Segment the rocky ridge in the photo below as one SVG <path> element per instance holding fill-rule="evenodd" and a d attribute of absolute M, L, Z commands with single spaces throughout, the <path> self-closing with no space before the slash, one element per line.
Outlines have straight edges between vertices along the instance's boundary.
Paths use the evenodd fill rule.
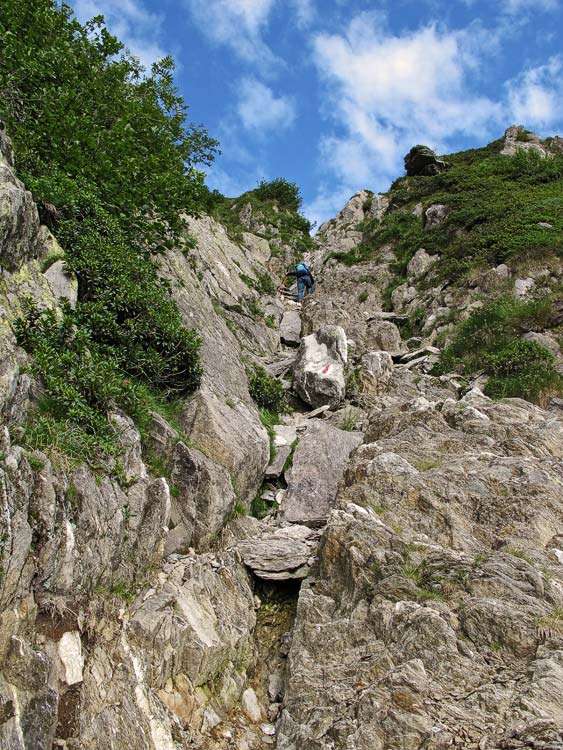
<path fill-rule="evenodd" d="M 0 745 L 10 750 L 53 748 L 178 750 L 182 748 L 312 750 L 558 748 L 563 742 L 562 550 L 563 426 L 559 399 L 552 397 L 541 408 L 521 399 L 492 400 L 482 393 L 483 379 L 429 374 L 453 325 L 451 309 L 467 317 L 492 283 L 509 280 L 516 297 L 562 276 L 555 262 L 523 286 L 517 268 L 487 269 L 473 287 L 433 280 L 440 258 L 421 247 L 409 261 L 406 281 L 387 292 L 395 279 L 396 245 L 386 241 L 369 260 L 347 267 L 332 256 L 354 249 L 363 239 L 364 221 L 379 221 L 394 207 L 389 197 L 360 192 L 333 221 L 320 228 L 312 258 L 318 282 L 316 294 L 300 305 L 255 291 L 263 273 L 280 282 L 280 248 L 243 204 L 240 218 L 247 228 L 238 242 L 211 216 L 189 220 L 197 251 L 169 250 L 160 263 L 185 322 L 202 334 L 202 387 L 186 402 L 175 423 L 154 412 L 147 446 L 129 416 L 117 410 L 112 416 L 122 447 L 121 466 L 110 469 L 72 463 L 25 448 L 23 428 L 42 388 L 26 371 L 28 356 L 17 345 L 11 328 L 28 294 L 44 309 L 75 298 L 75 282 L 66 276 L 63 253 L 39 219 L 33 200 L 15 174 L 9 140 L 0 130 L 0 237 L 2 241 L 0 395 L 0 495 L 4 531 L 0 540 Z M 249 390 L 248 363 L 260 364 L 284 383 L 292 407 L 267 434 Z M 419 221 L 430 231 L 448 217 L 447 204 L 415 207 Z M 424 322 L 415 336 L 404 325 L 421 308 Z M 551 331 L 527 331 L 545 339 L 559 358 L 559 344 Z M 506 159 L 525 142 L 507 132 Z M 260 519 L 248 514 L 254 499 L 260 499 Z M 281 247 L 287 263 L 293 250 Z"/>

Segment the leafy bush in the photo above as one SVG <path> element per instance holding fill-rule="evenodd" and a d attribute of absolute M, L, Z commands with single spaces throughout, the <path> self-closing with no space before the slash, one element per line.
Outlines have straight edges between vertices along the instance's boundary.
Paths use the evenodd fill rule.
<path fill-rule="evenodd" d="M 257 188 L 243 194 L 237 198 L 227 198 L 214 191 L 208 192 L 205 204 L 206 208 L 211 215 L 226 228 L 230 238 L 235 242 L 242 243 L 244 233 L 248 229 L 241 223 L 240 214 L 242 207 L 250 204 L 253 217 L 266 227 L 266 231 L 262 236 L 269 240 L 273 235 L 268 234 L 269 227 L 274 227 L 277 231 L 276 235 L 279 240 L 293 248 L 296 255 L 305 253 L 313 248 L 314 242 L 310 234 L 312 227 L 311 223 L 295 209 L 295 201 L 283 202 L 287 205 L 280 206 L 277 199 L 268 197 L 272 193 Z M 277 248 L 273 248 L 274 255 Z"/>
<path fill-rule="evenodd" d="M 287 407 L 286 396 L 281 382 L 268 374 L 264 368 L 259 366 L 254 366 L 249 374 L 249 391 L 251 396 L 258 406 L 276 415 L 285 411 Z"/>
<path fill-rule="evenodd" d="M 56 9 L 53 0 L 36 0 L 32 3 L 4 0 L 0 6 L 0 39 L 2 47 L 0 62 L 0 106 L 18 156 L 18 168 L 24 181 L 41 176 L 43 189 L 35 197 L 53 203 L 66 214 L 66 202 L 52 199 L 49 175 L 54 171 L 73 180 L 80 176 L 105 205 L 110 206 L 130 224 L 133 231 L 161 236 L 162 221 L 178 226 L 180 212 L 200 209 L 204 191 L 202 175 L 195 170 L 196 163 L 210 163 L 217 144 L 205 131 L 186 122 L 186 106 L 173 84 L 174 63 L 169 57 L 155 63 L 147 76 L 137 60 L 124 52 L 123 45 L 107 31 L 100 16 L 83 26 L 75 20 L 68 4 Z"/>
<path fill-rule="evenodd" d="M 492 374 L 486 385 L 485 393 L 493 398 L 514 397 L 523 397 L 531 401 L 538 402 L 543 394 L 550 391 L 556 392 L 561 389 L 561 379 L 554 367 L 554 356 L 546 349 L 535 342 L 524 340 L 514 340 L 498 352 L 487 356 L 487 368 Z"/>
<path fill-rule="evenodd" d="M 199 336 L 183 328 L 180 314 L 151 258 L 176 243 L 184 229 L 183 215 L 204 209 L 209 196 L 196 163 L 211 163 L 217 144 L 205 131 L 186 122 L 186 106 L 173 85 L 173 62 L 169 57 L 153 65 L 149 75 L 106 29 L 101 16 L 82 26 L 66 4 L 59 10 L 51 0 L 22 3 L 17 0 L 5 0 L 0 5 L 0 112 L 14 141 L 19 172 L 41 207 L 48 202 L 56 207 L 55 232 L 65 251 L 65 262 L 78 279 L 78 302 L 75 310 L 65 308 L 62 321 L 33 310 L 17 324 L 18 341 L 35 356 L 34 371 L 45 387 L 41 417 L 29 440 L 43 446 L 49 438 L 72 451 L 91 452 L 96 448 L 111 451 L 115 443 L 105 413 L 112 403 L 139 417 L 142 410 L 141 382 L 168 398 L 185 395 L 198 386 L 200 379 Z"/>
<path fill-rule="evenodd" d="M 560 391 L 562 386 L 561 378 L 555 369 L 553 356 L 548 350 L 536 343 L 521 339 L 523 332 L 531 329 L 545 327 L 551 315 L 552 302 L 549 297 L 530 301 L 521 301 L 509 296 L 503 296 L 475 312 L 458 326 L 453 341 L 442 353 L 439 363 L 434 369 L 434 374 L 441 374 L 457 369 L 468 374 L 483 371 L 490 376 L 485 392 L 492 397 L 521 397 L 536 402 L 540 402 L 544 393 Z"/>
<path fill-rule="evenodd" d="M 474 371 L 482 365 L 483 352 L 495 353 L 528 330 L 545 327 L 551 315 L 552 301 L 548 296 L 537 300 L 521 301 L 509 295 L 504 295 L 472 313 L 470 317 L 458 326 L 453 342 L 444 352 L 445 357 L 459 358 L 463 357 Z"/>
<path fill-rule="evenodd" d="M 30 308 L 27 318 L 17 321 L 15 327 L 18 344 L 34 354 L 32 372 L 41 378 L 45 393 L 39 402 L 39 413 L 28 429 L 28 444 L 35 448 L 45 449 L 51 440 L 63 451 L 80 458 L 94 457 L 101 453 L 114 453 L 116 447 L 115 432 L 105 416 L 108 409 L 119 406 L 136 418 L 143 412 L 143 401 L 137 385 L 123 376 L 115 360 L 102 353 L 87 331 L 74 325 L 71 316 L 67 315 L 62 320 L 51 310 L 40 313 Z"/>
<path fill-rule="evenodd" d="M 259 272 L 255 272 L 257 277 L 256 290 L 265 295 L 275 295 L 276 291 L 276 286 L 271 276 L 268 272 Z"/>
<path fill-rule="evenodd" d="M 276 203 L 280 209 L 298 213 L 302 205 L 302 199 L 298 185 L 283 178 L 278 178 L 271 181 L 261 181 L 258 186 L 253 191 L 257 198 L 262 201 L 272 201 Z"/>

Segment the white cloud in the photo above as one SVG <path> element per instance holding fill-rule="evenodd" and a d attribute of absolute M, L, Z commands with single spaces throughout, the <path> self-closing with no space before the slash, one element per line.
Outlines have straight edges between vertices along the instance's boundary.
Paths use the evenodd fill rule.
<path fill-rule="evenodd" d="M 316 16 L 316 11 L 313 0 L 292 0 L 297 20 L 297 24 L 300 28 L 304 28 L 310 25 Z"/>
<path fill-rule="evenodd" d="M 258 61 L 267 66 L 284 65 L 283 61 L 276 57 L 265 41 L 264 36 L 275 8 L 289 9 L 293 12 L 296 24 L 301 30 L 310 25 L 315 18 L 316 12 L 314 0 L 280 0 L 183 0 L 193 18 L 204 34 L 214 43 L 227 45 L 233 49 L 238 56 L 247 61 L 254 62 Z"/>
<path fill-rule="evenodd" d="M 482 51 L 469 31 L 440 31 L 432 24 L 399 37 L 389 33 L 384 15 L 363 12 L 354 18 L 344 34 L 318 34 L 314 39 L 314 61 L 326 86 L 327 98 L 324 109 L 335 120 L 335 134 L 325 138 L 321 145 L 321 160 L 339 179 L 341 184 L 347 184 L 355 190 L 367 186 L 383 189 L 402 169 L 402 157 L 414 143 L 422 142 L 443 151 L 453 139 L 468 135 L 485 138 L 493 122 L 499 121 L 501 110 L 498 104 L 473 92 L 471 80 L 479 76 Z"/>
<path fill-rule="evenodd" d="M 74 0 L 73 4 L 77 16 L 82 23 L 97 15 L 103 15 L 111 32 L 120 39 L 135 56 L 139 58 L 143 65 L 148 68 L 156 60 L 166 56 L 160 42 L 162 22 L 162 16 L 145 8 L 141 0 Z"/>
<path fill-rule="evenodd" d="M 512 15 L 527 11 L 549 11 L 556 10 L 559 6 L 559 0 L 502 0 L 503 9 L 508 13 Z"/>
<path fill-rule="evenodd" d="M 543 128 L 557 124 L 563 121 L 563 56 L 554 56 L 544 65 L 526 70 L 521 75 L 507 83 L 509 109 L 514 120 L 527 126 Z"/>
<path fill-rule="evenodd" d="M 253 77 L 246 77 L 239 83 L 239 99 L 237 108 L 238 114 L 245 128 L 262 131 L 286 129 L 292 125 L 296 116 L 295 103 L 291 98 L 284 96 L 276 97 L 271 89 Z"/>
<path fill-rule="evenodd" d="M 251 61 L 260 60 L 271 63 L 275 60 L 273 54 L 264 41 L 262 35 L 276 0 L 185 0 L 196 22 L 211 41 L 229 46 L 242 58 Z"/>

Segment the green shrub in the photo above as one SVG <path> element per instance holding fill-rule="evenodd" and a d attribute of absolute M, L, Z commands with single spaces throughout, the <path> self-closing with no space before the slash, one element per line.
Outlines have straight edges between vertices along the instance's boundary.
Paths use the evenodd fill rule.
<path fill-rule="evenodd" d="M 274 282 L 272 278 L 269 273 L 265 271 L 263 272 L 257 271 L 256 274 L 257 278 L 256 287 L 257 291 L 265 295 L 275 295 L 276 291 L 276 287 Z"/>
<path fill-rule="evenodd" d="M 368 293 L 365 289 L 364 291 L 362 291 L 358 297 L 358 302 L 360 303 L 364 303 L 368 298 Z"/>
<path fill-rule="evenodd" d="M 258 406 L 276 415 L 284 412 L 287 407 L 286 395 L 281 382 L 268 374 L 264 368 L 259 366 L 254 366 L 249 373 L 249 391 L 251 396 Z"/>
<path fill-rule="evenodd" d="M 137 385 L 124 377 L 116 361 L 103 352 L 85 329 L 77 327 L 68 315 L 61 321 L 51 309 L 41 313 L 31 308 L 26 318 L 16 321 L 15 329 L 18 343 L 33 354 L 32 373 L 41 379 L 45 392 L 39 403 L 39 414 L 32 419 L 27 430 L 27 443 L 31 448 L 47 449 L 51 437 L 61 452 L 69 452 L 72 456 L 86 458 L 91 450 L 95 454 L 116 452 L 115 431 L 107 419 L 107 410 L 120 406 L 134 418 L 142 416 L 144 403 Z"/>
<path fill-rule="evenodd" d="M 257 299 L 248 299 L 247 302 L 247 306 L 250 313 L 255 317 L 264 317 L 264 311 Z"/>
<path fill-rule="evenodd" d="M 199 336 L 183 327 L 180 313 L 170 297 L 168 284 L 160 279 L 151 257 L 177 244 L 184 232 L 183 214 L 201 211 L 209 198 L 196 164 L 211 162 L 217 145 L 204 130 L 187 123 L 185 104 L 174 88 L 172 59 L 166 57 L 145 74 L 141 66 L 105 28 L 101 17 L 81 26 L 67 5 L 57 8 L 51 0 L 38 0 L 32 4 L 6 0 L 0 4 L 0 112 L 14 141 L 19 173 L 41 207 L 48 203 L 56 206 L 55 233 L 65 252 L 65 263 L 78 279 L 77 309 L 64 308 L 62 320 L 33 310 L 15 326 L 20 344 L 34 355 L 33 369 L 46 390 L 35 425 L 28 425 L 28 444 L 45 449 L 50 439 L 62 451 L 79 457 L 115 449 L 115 440 L 105 412 L 116 404 L 140 419 L 148 391 L 139 385 L 145 383 L 164 399 L 189 394 L 200 383 Z"/>
<path fill-rule="evenodd" d="M 477 370 L 482 364 L 482 352 L 495 353 L 528 330 L 546 327 L 550 317 L 552 308 L 552 301 L 549 297 L 528 301 L 521 301 L 509 295 L 504 295 L 481 308 L 474 311 L 469 318 L 458 326 L 452 343 L 445 351 L 445 356 L 456 358 L 463 357 L 473 370 Z"/>
<path fill-rule="evenodd" d="M 300 209 L 302 204 L 302 199 L 298 185 L 283 178 L 278 178 L 271 181 L 261 181 L 258 186 L 253 191 L 260 201 L 272 201 L 276 203 L 279 208 L 297 213 Z"/>
<path fill-rule="evenodd" d="M 554 367 L 555 358 L 549 351 L 537 343 L 524 340 L 515 340 L 495 354 L 489 354 L 487 358 L 487 368 L 492 374 L 485 387 L 485 393 L 493 398 L 516 397 L 522 397 L 534 402 L 538 402 L 543 394 L 550 391 L 558 391 L 561 387 L 561 379 Z"/>
<path fill-rule="evenodd" d="M 199 210 L 205 194 L 202 177 L 194 168 L 197 163 L 210 163 L 217 144 L 203 129 L 187 123 L 185 103 L 176 91 L 173 82 L 174 64 L 170 57 L 155 63 L 147 76 L 137 59 L 124 52 L 123 45 L 107 31 L 100 16 L 83 26 L 76 20 L 69 5 L 46 0 L 23 3 L 18 0 L 4 0 L 0 5 L 0 40 L 2 51 L 0 70 L 1 112 L 14 143 L 20 171 L 27 185 L 29 178 L 43 177 L 47 188 L 52 169 L 72 180 L 80 177 L 96 192 L 100 200 L 146 237 L 149 226 L 160 239 L 163 221 L 177 226 L 181 212 Z M 54 201 L 49 190 L 36 195 L 40 200 L 51 202 L 66 214 L 66 202 Z"/>
<path fill-rule="evenodd" d="M 310 235 L 311 223 L 299 213 L 300 201 L 280 199 L 274 197 L 275 191 L 258 187 L 241 195 L 237 198 L 229 198 L 209 193 L 206 202 L 207 211 L 225 227 L 230 238 L 242 245 L 244 232 L 248 230 L 241 222 L 240 215 L 242 208 L 250 204 L 253 218 L 267 228 L 262 236 L 269 240 L 275 235 L 283 244 L 292 248 L 295 256 L 300 256 L 314 248 L 314 241 Z M 267 294 L 275 291 L 267 280 L 259 277 L 255 288 Z M 279 255 L 283 252 L 276 247 L 272 247 L 272 255 Z M 271 227 L 276 231 L 271 233 Z"/>
<path fill-rule="evenodd" d="M 243 273 L 239 273 L 239 276 L 244 283 L 250 288 L 255 290 L 261 294 L 268 295 L 274 295 L 276 292 L 276 287 L 270 275 L 266 272 L 255 271 L 256 279 L 254 279 Z"/>
<path fill-rule="evenodd" d="M 546 327 L 551 316 L 552 302 L 549 297 L 525 302 L 506 295 L 471 313 L 470 317 L 458 326 L 451 344 L 442 353 L 439 362 L 432 372 L 436 375 L 455 370 L 468 374 L 483 371 L 490 376 L 484 391 L 492 397 L 520 397 L 539 403 L 545 393 L 562 391 L 562 380 L 554 366 L 554 357 L 548 350 L 536 343 L 523 340 L 521 335 L 528 330 Z"/>

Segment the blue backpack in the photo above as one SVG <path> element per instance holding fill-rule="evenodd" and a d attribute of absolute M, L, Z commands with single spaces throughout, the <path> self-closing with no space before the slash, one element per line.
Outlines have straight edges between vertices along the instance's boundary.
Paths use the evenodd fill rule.
<path fill-rule="evenodd" d="M 310 271 L 308 267 L 305 263 L 301 262 L 302 263 L 297 264 L 296 268 L 297 276 L 300 277 L 307 275 L 310 275 Z"/>

